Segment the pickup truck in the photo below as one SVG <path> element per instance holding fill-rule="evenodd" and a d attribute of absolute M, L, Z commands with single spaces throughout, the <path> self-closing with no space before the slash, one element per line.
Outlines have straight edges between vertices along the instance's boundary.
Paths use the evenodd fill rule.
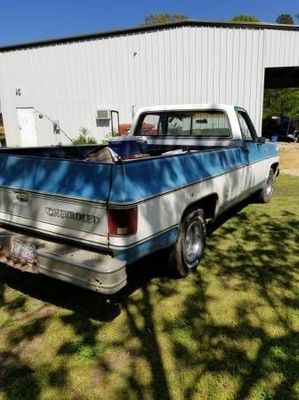
<path fill-rule="evenodd" d="M 133 262 L 161 249 L 167 249 L 169 256 L 168 265 L 174 276 L 183 277 L 195 270 L 202 257 L 206 239 L 206 224 L 237 203 L 254 194 L 263 203 L 269 202 L 273 193 L 273 182 L 278 173 L 279 160 L 276 144 L 267 143 L 258 136 L 248 115 L 244 109 L 230 105 L 175 105 L 143 108 L 138 114 L 129 137 L 112 139 L 107 145 L 77 146 L 59 146 L 28 148 L 9 148 L 0 150 L 0 262 L 26 272 L 39 273 L 105 294 L 114 294 L 127 284 L 126 267 Z"/>

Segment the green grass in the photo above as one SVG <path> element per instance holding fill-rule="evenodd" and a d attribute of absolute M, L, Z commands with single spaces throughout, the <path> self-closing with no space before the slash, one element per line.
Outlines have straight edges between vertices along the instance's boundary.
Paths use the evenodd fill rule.
<path fill-rule="evenodd" d="M 299 178 L 282 176 L 277 179 L 275 197 L 269 205 L 252 204 L 235 214 L 209 237 L 204 259 L 196 273 L 182 280 L 171 280 L 158 276 L 164 267 L 164 259 L 159 257 L 139 263 L 130 269 L 130 285 L 126 291 L 108 301 L 104 297 L 48 278 L 24 274 L 0 267 L 0 400 L 67 399 L 299 399 Z"/>

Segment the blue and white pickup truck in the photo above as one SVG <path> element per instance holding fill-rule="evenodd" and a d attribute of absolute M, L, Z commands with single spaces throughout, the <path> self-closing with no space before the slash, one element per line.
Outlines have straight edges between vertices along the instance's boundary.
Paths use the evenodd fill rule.
<path fill-rule="evenodd" d="M 272 197 L 274 177 L 278 174 L 279 159 L 276 145 L 264 142 L 257 134 L 245 109 L 228 105 L 180 105 L 145 108 L 139 112 L 129 138 L 112 140 L 108 146 L 69 146 L 0 149 L 0 262 L 23 271 L 40 273 L 102 293 L 112 294 L 124 287 L 127 281 L 126 266 L 147 255 L 161 249 L 169 249 L 169 265 L 174 275 L 182 277 L 195 270 L 202 256 L 206 238 L 206 224 L 237 203 L 255 193 L 261 202 L 268 202 Z"/>

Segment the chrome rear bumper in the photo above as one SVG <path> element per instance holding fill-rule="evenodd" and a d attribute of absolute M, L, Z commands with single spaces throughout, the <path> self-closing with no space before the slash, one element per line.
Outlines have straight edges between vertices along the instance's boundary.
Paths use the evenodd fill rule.
<path fill-rule="evenodd" d="M 127 282 L 126 267 L 126 262 L 119 260 L 108 255 L 78 248 L 72 246 L 53 243 L 45 240 L 37 239 L 28 236 L 16 234 L 11 232 L 2 230 L 0 233 L 0 262 L 11 267 L 16 268 L 25 272 L 39 273 L 89 289 L 98 292 L 106 294 L 111 294 L 115 293 L 125 286 Z M 17 256 L 12 252 L 12 242 L 13 240 L 26 244 L 35 246 L 36 250 L 33 262 L 26 260 L 20 252 Z"/>

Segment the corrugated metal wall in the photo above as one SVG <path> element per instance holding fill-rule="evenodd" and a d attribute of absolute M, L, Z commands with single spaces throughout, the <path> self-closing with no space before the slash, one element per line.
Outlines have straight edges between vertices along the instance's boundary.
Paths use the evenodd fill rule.
<path fill-rule="evenodd" d="M 121 122 L 131 122 L 132 107 L 137 108 L 147 105 L 186 103 L 230 103 L 244 106 L 250 113 L 257 127 L 260 128 L 261 118 L 265 67 L 290 66 L 299 66 L 299 32 L 278 30 L 222 27 L 208 27 L 192 26 L 149 31 L 97 39 L 8 51 L 0 54 L 0 96 L 7 136 L 8 145 L 19 145 L 19 129 L 16 108 L 31 106 L 60 122 L 62 128 L 73 137 L 77 136 L 80 127 L 88 128 L 98 140 L 112 128 L 96 124 L 96 110 L 105 107 L 119 110 Z M 54 144 L 55 140 L 50 122 L 44 119 L 37 121 L 39 133 L 39 144 Z M 21 95 L 16 95 L 16 88 L 21 90 Z M 61 138 L 64 143 L 68 140 Z"/>

